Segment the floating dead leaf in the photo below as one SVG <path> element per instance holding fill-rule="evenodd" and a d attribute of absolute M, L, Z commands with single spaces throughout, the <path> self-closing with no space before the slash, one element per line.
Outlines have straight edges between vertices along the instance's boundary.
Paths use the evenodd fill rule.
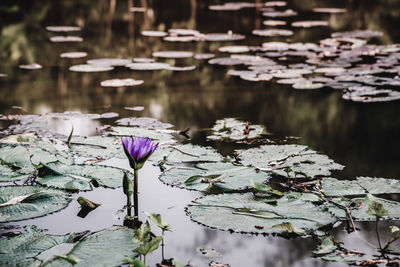
<path fill-rule="evenodd" d="M 101 86 L 106 87 L 128 87 L 135 86 L 143 84 L 144 81 L 142 80 L 137 80 L 129 78 L 125 79 L 114 79 L 106 80 L 101 82 Z"/>

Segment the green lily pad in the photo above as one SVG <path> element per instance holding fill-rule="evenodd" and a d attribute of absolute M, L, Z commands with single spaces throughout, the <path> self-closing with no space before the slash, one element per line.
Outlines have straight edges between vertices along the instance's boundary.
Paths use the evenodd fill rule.
<path fill-rule="evenodd" d="M 127 118 L 123 118 L 116 121 L 117 125 L 129 126 L 140 127 L 148 129 L 165 129 L 172 128 L 174 125 L 167 123 L 162 122 L 154 118 L 142 117 L 131 117 Z"/>
<path fill-rule="evenodd" d="M 7 239 L 0 240 L 0 266 L 16 266 L 21 267 L 30 266 L 39 266 L 42 262 L 36 257 L 40 254 L 62 244 L 73 243 L 74 238 L 79 237 L 79 234 L 55 235 L 46 234 L 44 231 L 40 230 L 33 226 L 34 227 L 25 227 L 26 233 Z"/>
<path fill-rule="evenodd" d="M 390 201 L 385 199 L 373 197 L 372 195 L 368 195 L 362 198 L 344 199 L 332 199 L 336 202 L 342 205 L 349 207 L 352 216 L 354 220 L 362 221 L 375 220 L 376 216 L 369 213 L 369 206 L 368 204 L 371 199 L 379 205 L 385 210 L 386 210 L 385 215 L 380 217 L 387 219 L 400 219 L 400 202 Z M 336 216 L 343 219 L 347 218 L 345 210 L 340 208 L 335 205 L 331 204 L 327 204 L 326 206 L 329 211 Z"/>
<path fill-rule="evenodd" d="M 37 186 L 7 186 L 3 187 L 0 187 L 0 222 L 5 222 L 16 221 L 38 217 L 60 210 L 66 207 L 71 200 L 70 195 L 64 191 Z"/>
<path fill-rule="evenodd" d="M 167 171 L 160 176 L 160 180 L 167 184 L 178 187 L 193 190 L 206 191 L 213 186 L 226 190 L 240 190 L 252 187 L 252 180 L 261 183 L 269 180 L 270 175 L 264 172 L 257 172 L 252 168 L 234 165 L 231 163 L 216 162 L 218 163 L 201 163 L 196 165 L 196 168 L 175 167 Z"/>
<path fill-rule="evenodd" d="M 290 233 L 294 233 L 301 235 L 314 231 L 323 226 L 336 222 L 338 220 L 332 214 L 311 203 L 298 198 L 289 197 L 285 196 L 277 200 L 275 205 L 267 203 L 266 199 L 260 198 L 256 198 L 252 193 L 240 194 L 228 194 L 210 195 L 197 199 L 187 207 L 187 212 L 191 219 L 207 226 L 214 228 L 236 232 L 251 233 L 285 234 Z"/>
<path fill-rule="evenodd" d="M 359 177 L 355 180 L 338 180 L 334 178 L 323 178 L 321 181 L 321 185 L 325 195 L 330 196 L 345 196 L 364 195 L 369 193 L 374 194 L 387 194 L 400 193 L 400 181 L 395 179 L 391 179 L 371 177 Z"/>
<path fill-rule="evenodd" d="M 164 143 L 171 142 L 175 142 L 174 138 L 172 134 L 173 133 L 175 133 L 175 131 L 169 130 L 161 130 L 149 129 L 134 127 L 129 127 L 115 126 L 117 127 L 112 127 L 110 128 L 110 132 L 108 132 L 109 135 L 116 136 L 130 136 L 143 137 L 147 137 L 157 142 Z"/>
<path fill-rule="evenodd" d="M 192 162 L 217 162 L 223 160 L 223 157 L 214 149 L 210 147 L 201 146 L 189 144 L 183 145 L 172 145 L 167 147 L 163 146 L 158 147 L 150 159 L 152 161 L 164 161 L 169 164 L 183 163 Z"/>
<path fill-rule="evenodd" d="M 126 158 L 125 154 L 123 151 L 121 142 L 119 138 L 112 137 L 96 136 L 85 137 L 79 136 L 73 136 L 71 140 L 70 151 L 71 152 L 80 156 L 84 157 L 102 159 L 106 159 L 114 157 L 121 158 Z"/>
<path fill-rule="evenodd" d="M 118 266 L 122 264 L 125 258 L 135 258 L 138 254 L 132 251 L 139 246 L 133 239 L 134 230 L 126 227 L 118 226 L 114 226 L 92 234 L 84 238 L 74 246 L 74 247 L 65 257 L 57 257 L 43 265 L 48 267 L 53 266 L 73 266 L 77 267 L 82 266 L 98 266 L 100 262 L 102 266 Z M 78 260 L 77 264 L 72 264 L 65 258 L 74 258 Z"/>
<path fill-rule="evenodd" d="M 336 163 L 327 156 L 316 152 L 307 148 L 306 146 L 298 145 L 264 145 L 257 148 L 253 148 L 245 150 L 237 150 L 238 157 L 243 165 L 252 166 L 265 171 L 271 171 L 277 174 L 291 178 L 313 178 L 319 176 L 327 176 L 331 174 L 330 170 L 340 170 L 345 167 Z"/>
<path fill-rule="evenodd" d="M 261 136 L 266 133 L 265 128 L 260 125 L 249 125 L 249 130 L 248 134 L 245 134 L 246 127 L 246 123 L 242 121 L 238 120 L 234 118 L 225 118 L 227 119 L 217 120 L 216 123 L 212 129 L 212 134 L 206 137 L 210 140 L 232 140 L 236 141 L 248 139 L 253 139 Z"/>
<path fill-rule="evenodd" d="M 128 257 L 132 258 L 137 256 L 137 253 L 132 252 L 138 245 L 132 238 L 134 230 L 125 227 L 117 226 L 113 226 L 82 238 L 86 233 L 75 233 L 63 235 L 52 235 L 45 232 L 34 227 L 26 227 L 27 233 L 7 239 L 0 240 L 0 248 L 1 254 L 0 261 L 0 265 L 5 266 L 16 266 L 20 267 L 25 266 L 96 266 L 100 262 L 106 266 L 118 266 L 123 263 L 124 258 Z M 66 255 L 60 255 L 60 246 L 66 245 L 71 246 Z M 75 240 L 83 238 L 74 245 Z M 106 246 L 103 244 L 114 244 L 110 246 Z"/>
<path fill-rule="evenodd" d="M 92 189 L 92 183 L 98 185 L 111 188 L 116 188 L 122 186 L 122 179 L 124 174 L 124 170 L 114 167 L 99 165 L 92 165 L 80 164 L 66 165 L 59 162 L 51 162 L 53 163 L 44 164 L 43 168 L 39 170 L 39 175 L 36 179 L 36 181 L 44 185 L 65 189 L 90 190 Z"/>
<path fill-rule="evenodd" d="M 19 146 L 7 145 L 3 145 L 0 149 L 0 174 L 1 176 L 0 181 L 11 181 L 23 179 L 34 173 L 35 169 L 34 165 L 38 165 L 42 163 L 46 163 L 55 161 L 59 161 L 67 163 L 71 162 L 71 160 L 58 154 L 54 151 L 50 152 L 45 150 L 38 147 L 33 147 L 18 145 Z M 48 148 L 51 143 L 45 144 L 40 143 L 35 145 L 41 145 Z M 33 146 L 36 144 L 32 144 Z"/>

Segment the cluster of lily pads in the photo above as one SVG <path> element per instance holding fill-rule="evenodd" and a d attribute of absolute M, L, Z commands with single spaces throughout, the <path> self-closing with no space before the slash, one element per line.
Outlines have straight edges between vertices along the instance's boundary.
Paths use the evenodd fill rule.
<path fill-rule="evenodd" d="M 209 227 L 235 232 L 257 234 L 275 234 L 287 236 L 308 236 L 328 231 L 338 221 L 353 221 L 375 220 L 376 216 L 370 212 L 372 205 L 381 207 L 386 211 L 381 217 L 385 219 L 400 219 L 400 203 L 372 196 L 372 194 L 400 193 L 400 181 L 392 179 L 360 177 L 355 180 L 339 180 L 331 177 L 331 172 L 340 170 L 344 167 L 328 157 L 302 145 L 290 144 L 257 145 L 246 149 L 237 149 L 233 155 L 225 158 L 212 147 L 178 143 L 179 131 L 171 129 L 173 125 L 150 118 L 121 118 L 116 121 L 117 126 L 102 129 L 102 135 L 89 137 L 79 136 L 62 137 L 56 136 L 39 136 L 35 127 L 31 134 L 28 126 L 24 127 L 25 133 L 8 136 L 0 141 L 0 180 L 6 184 L 0 187 L 0 222 L 9 222 L 38 217 L 58 211 L 66 207 L 76 192 L 92 190 L 96 187 L 116 188 L 121 186 L 124 170 L 98 163 L 110 158 L 125 158 L 120 141 L 120 136 L 136 136 L 149 137 L 160 145 L 149 160 L 162 169 L 160 180 L 166 184 L 184 189 L 201 191 L 208 194 L 193 201 L 186 210 L 191 219 Z M 233 118 L 216 121 L 215 126 L 209 130 L 208 139 L 214 142 L 240 142 L 265 138 L 266 131 L 263 126 L 249 124 Z M 126 241 L 126 235 L 130 230 L 119 227 L 114 227 L 84 237 L 68 255 L 54 258 L 48 264 L 59 261 L 75 262 L 77 257 L 87 263 L 82 250 L 96 249 L 96 244 L 88 245 L 81 244 L 104 235 L 108 238 L 109 232 L 118 232 L 112 237 Z M 33 228 L 27 228 L 28 233 L 4 242 L 10 255 L 18 252 L 18 246 L 10 246 L 10 242 L 22 242 L 33 237 L 38 243 L 40 238 L 55 240 L 53 244 L 77 242 L 72 234 L 64 236 L 47 235 Z M 116 261 L 135 256 L 124 254 L 120 251 L 108 260 Z M 31 256 L 41 252 L 37 250 L 30 255 L 21 254 L 17 260 L 38 261 Z M 322 253 L 324 257 L 333 256 L 338 251 L 331 251 L 329 255 Z M 278 182 L 279 188 L 274 188 L 271 178 Z M 15 259 L 11 257 L 3 259 L 7 262 Z M 132 243 L 127 242 L 126 247 L 132 247 Z"/>

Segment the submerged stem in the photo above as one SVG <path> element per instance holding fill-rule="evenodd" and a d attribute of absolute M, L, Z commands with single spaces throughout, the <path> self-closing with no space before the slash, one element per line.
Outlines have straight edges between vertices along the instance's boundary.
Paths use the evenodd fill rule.
<path fill-rule="evenodd" d="M 134 172 L 134 191 L 133 195 L 134 199 L 134 216 L 138 218 L 137 219 L 139 218 L 138 209 L 138 170 L 135 169 Z"/>
<path fill-rule="evenodd" d="M 382 252 L 382 248 L 379 234 L 378 229 L 378 223 L 379 219 L 377 216 L 376 221 L 375 228 L 378 242 L 380 251 Z"/>

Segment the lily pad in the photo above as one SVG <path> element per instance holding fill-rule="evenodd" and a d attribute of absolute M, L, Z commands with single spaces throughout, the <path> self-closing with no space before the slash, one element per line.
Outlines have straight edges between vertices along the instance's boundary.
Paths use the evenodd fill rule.
<path fill-rule="evenodd" d="M 135 62 L 136 63 L 131 63 L 125 66 L 133 70 L 160 70 L 168 68 L 170 65 L 166 63 L 154 62 L 145 63 Z"/>
<path fill-rule="evenodd" d="M 369 193 L 374 194 L 387 194 L 400 193 L 400 181 L 395 179 L 380 178 L 372 177 L 359 177 L 355 180 L 338 180 L 334 178 L 323 178 L 321 181 L 321 185 L 325 195 L 330 196 L 349 196 L 364 195 Z"/>
<path fill-rule="evenodd" d="M 84 64 L 80 64 L 82 65 L 75 65 L 70 67 L 69 69 L 70 71 L 79 72 L 98 72 L 109 71 L 114 69 L 112 66 L 98 65 Z"/>
<path fill-rule="evenodd" d="M 71 142 L 69 151 L 82 157 L 101 159 L 107 159 L 113 157 L 126 158 L 122 148 L 121 142 L 119 138 L 112 137 L 96 136 L 85 137 L 77 136 L 72 136 Z"/>
<path fill-rule="evenodd" d="M 300 79 L 291 86 L 295 89 L 310 90 L 319 89 L 325 86 L 324 85 L 323 83 L 315 83 L 309 80 L 305 79 Z"/>
<path fill-rule="evenodd" d="M 71 200 L 70 195 L 61 190 L 53 189 L 37 186 L 5 186 L 0 188 L 0 222 L 7 222 L 16 221 L 38 217 L 58 211 L 66 207 Z"/>
<path fill-rule="evenodd" d="M 154 118 L 144 117 L 128 117 L 130 118 L 125 118 L 117 120 L 116 122 L 118 125 L 129 126 L 140 127 L 148 129 L 166 129 L 174 127 L 174 125 L 167 123 L 162 122 Z"/>
<path fill-rule="evenodd" d="M 264 134 L 266 134 L 265 128 L 260 125 L 252 125 L 252 124 L 247 127 L 245 122 L 238 120 L 234 118 L 225 118 L 227 119 L 217 120 L 216 123 L 212 129 L 212 134 L 206 137 L 208 138 L 206 139 L 213 140 L 227 141 L 231 140 L 238 141 L 248 139 L 253 139 L 259 137 Z M 247 130 L 248 128 L 248 132 L 246 135 Z"/>
<path fill-rule="evenodd" d="M 192 65 L 190 66 L 169 66 L 165 69 L 172 71 L 191 71 L 196 69 L 196 66 Z"/>
<path fill-rule="evenodd" d="M 149 129 L 134 127 L 127 127 L 118 126 L 114 127 L 111 127 L 109 132 L 106 132 L 110 135 L 115 136 L 128 136 L 147 137 L 158 142 L 164 143 L 167 142 L 175 142 L 174 138 L 172 134 L 173 133 L 175 133 L 175 131 L 169 130 L 161 130 Z"/>
<path fill-rule="evenodd" d="M 77 164 L 69 165 L 61 164 L 58 162 L 52 162 L 54 163 L 43 164 L 44 166 L 39 171 L 39 175 L 36 179 L 37 182 L 44 185 L 65 189 L 80 190 L 92 190 L 92 184 L 98 185 L 110 188 L 116 188 L 122 186 L 122 179 L 124 175 L 124 170 L 110 166 L 96 165 Z"/>
<path fill-rule="evenodd" d="M 359 198 L 347 199 L 332 199 L 336 202 L 344 206 L 349 207 L 352 217 L 356 220 L 361 221 L 376 220 L 376 216 L 369 214 L 369 207 L 368 202 L 372 200 L 380 205 L 385 210 L 385 214 L 382 219 L 400 219 L 400 202 L 391 201 L 384 199 L 375 197 L 371 195 L 367 195 L 367 196 Z M 327 210 L 336 216 L 343 219 L 347 217 L 346 211 L 332 204 L 326 204 Z"/>
<path fill-rule="evenodd" d="M 137 80 L 129 78 L 125 79 L 114 79 L 106 80 L 101 82 L 100 85 L 104 87 L 130 87 L 139 85 L 143 84 L 144 81 L 142 80 Z"/>
<path fill-rule="evenodd" d="M 229 57 L 224 57 L 222 58 L 214 58 L 209 60 L 208 63 L 211 64 L 215 64 L 225 66 L 230 66 L 243 64 L 245 62 L 241 59 L 240 59 Z"/>
<path fill-rule="evenodd" d="M 320 21 L 314 20 L 316 21 L 297 21 L 292 23 L 291 26 L 294 27 L 309 28 L 314 27 L 327 26 L 329 25 L 327 21 Z"/>
<path fill-rule="evenodd" d="M 280 17 L 287 17 L 296 16 L 297 14 L 297 12 L 291 9 L 287 9 L 283 11 L 273 11 L 263 12 L 262 15 L 266 17 L 273 17 L 271 18 Z"/>
<path fill-rule="evenodd" d="M 78 36 L 52 36 L 54 37 L 50 37 L 50 41 L 53 42 L 82 42 L 83 40 L 83 38 Z"/>
<path fill-rule="evenodd" d="M 163 38 L 164 41 L 173 42 L 187 42 L 198 41 L 199 39 L 199 37 L 191 36 L 167 36 Z"/>
<path fill-rule="evenodd" d="M 0 239 L 0 250 L 2 255 L 0 258 L 0 266 L 16 266 L 20 267 L 25 266 L 38 266 L 43 262 L 37 258 L 40 254 L 45 253 L 58 246 L 65 244 L 72 244 L 75 238 L 79 238 L 81 234 L 77 234 L 55 235 L 47 234 L 43 231 L 34 227 L 25 227 L 26 233 L 7 239 Z"/>
<path fill-rule="evenodd" d="M 267 26 L 283 26 L 287 24 L 287 22 L 286 21 L 278 20 L 265 20 L 264 22 L 263 20 L 263 24 Z"/>
<path fill-rule="evenodd" d="M 364 30 L 353 30 L 355 31 L 337 32 L 333 33 L 332 32 L 331 37 L 336 38 L 357 38 L 366 39 L 370 38 L 383 36 L 383 33 L 378 31 Z"/>
<path fill-rule="evenodd" d="M 347 12 L 347 9 L 343 8 L 313 8 L 312 11 L 318 13 L 327 13 L 334 14 L 343 13 Z"/>
<path fill-rule="evenodd" d="M 100 58 L 98 59 L 92 59 L 87 61 L 87 64 L 99 66 L 124 66 L 128 64 L 132 63 L 132 61 L 128 59 L 112 58 Z"/>
<path fill-rule="evenodd" d="M 331 174 L 330 170 L 340 170 L 345 167 L 336 163 L 327 156 L 316 152 L 307 148 L 306 146 L 298 145 L 264 145 L 257 148 L 253 148 L 245 150 L 237 150 L 239 160 L 240 160 L 243 165 L 255 167 L 265 171 L 271 171 L 277 174 L 291 178 L 313 178 L 319 176 L 328 176 Z"/>
<path fill-rule="evenodd" d="M 167 31 L 171 34 L 182 35 L 199 35 L 200 33 L 199 31 L 191 29 L 170 29 Z"/>
<path fill-rule="evenodd" d="M 163 37 L 169 35 L 165 32 L 161 31 L 155 31 L 145 30 L 147 31 L 143 31 L 142 30 L 141 35 L 149 37 Z"/>
<path fill-rule="evenodd" d="M 314 231 L 323 226 L 336 222 L 338 220 L 332 214 L 311 203 L 298 198 L 284 196 L 272 204 L 267 203 L 266 199 L 255 197 L 252 193 L 240 194 L 229 194 L 209 195 L 198 199 L 192 202 L 187 208 L 187 212 L 191 219 L 197 222 L 213 228 L 235 232 L 248 233 L 289 234 L 295 234 L 302 235 Z"/>
<path fill-rule="evenodd" d="M 189 58 L 193 56 L 193 52 L 187 51 L 161 51 L 152 53 L 153 58 L 154 57 L 165 58 Z"/>
<path fill-rule="evenodd" d="M 73 249 L 64 257 L 58 257 L 46 263 L 44 266 L 48 267 L 57 266 L 72 266 L 67 260 L 69 258 L 78 259 L 79 261 L 75 264 L 73 266 L 78 267 L 91 266 L 99 265 L 99 263 L 104 266 L 118 266 L 123 264 L 125 258 L 135 258 L 138 254 L 132 251 L 140 245 L 134 241 L 133 238 L 134 230 L 126 227 L 118 226 L 113 226 L 111 227 L 97 232 L 85 237 L 75 245 Z M 110 244 L 109 246 L 105 246 L 104 244 Z"/>
<path fill-rule="evenodd" d="M 252 33 L 254 35 L 266 37 L 286 36 L 290 36 L 294 34 L 293 31 L 289 30 L 279 29 L 268 29 L 260 30 L 256 29 L 258 30 L 253 30 Z"/>
<path fill-rule="evenodd" d="M 81 28 L 77 26 L 47 26 L 46 29 L 47 31 L 58 32 L 66 32 L 81 31 Z"/>
<path fill-rule="evenodd" d="M 214 55 L 216 54 L 208 53 L 204 53 L 200 54 L 195 54 L 194 57 L 195 59 L 202 60 L 210 59 L 216 56 Z"/>
<path fill-rule="evenodd" d="M 169 164 L 183 163 L 192 162 L 217 162 L 223 160 L 223 157 L 214 149 L 210 147 L 201 146 L 189 144 L 183 145 L 173 145 L 165 147 L 166 146 L 159 146 L 150 159 L 152 161 L 163 161 Z"/>
<path fill-rule="evenodd" d="M 88 54 L 85 52 L 67 52 L 60 54 L 60 57 L 63 58 L 71 58 L 69 59 L 83 58 L 87 56 Z"/>
<path fill-rule="evenodd" d="M 213 33 L 205 34 L 203 38 L 207 41 L 232 41 L 241 40 L 245 39 L 245 36 L 240 34 L 230 33 L 230 32 L 228 33 Z"/>
<path fill-rule="evenodd" d="M 42 67 L 43 66 L 37 63 L 31 63 L 33 64 L 25 65 L 19 65 L 20 70 L 21 69 L 28 70 L 36 70 L 44 68 Z"/>
<path fill-rule="evenodd" d="M 180 167 L 171 168 L 160 176 L 160 180 L 165 183 L 177 187 L 191 190 L 206 191 L 213 187 L 228 191 L 235 190 L 241 190 L 252 187 L 252 180 L 256 182 L 261 183 L 268 181 L 270 177 L 270 175 L 264 172 L 258 172 L 253 168 L 242 166 L 234 165 L 231 163 L 216 162 L 218 163 L 201 163 L 196 165 L 196 168 Z"/>
<path fill-rule="evenodd" d="M 248 46 L 242 46 L 236 45 L 238 46 L 224 46 L 219 48 L 218 50 L 219 52 L 236 53 L 242 53 L 249 52 L 250 50 Z"/>

